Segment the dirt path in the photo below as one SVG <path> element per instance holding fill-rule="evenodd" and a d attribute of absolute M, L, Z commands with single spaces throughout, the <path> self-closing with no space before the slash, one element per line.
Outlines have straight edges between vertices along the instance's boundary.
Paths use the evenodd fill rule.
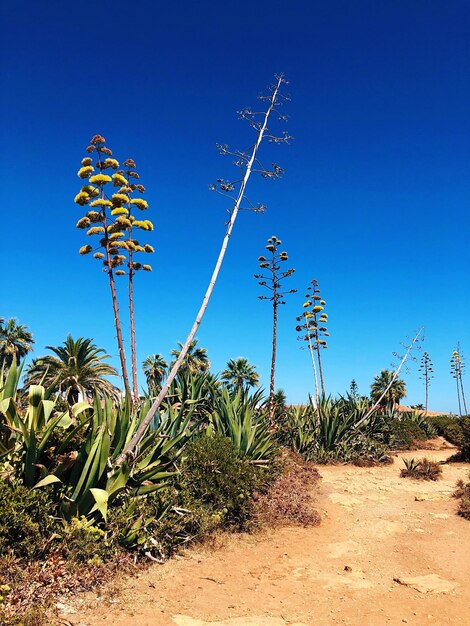
<path fill-rule="evenodd" d="M 125 588 L 110 602 L 108 593 L 97 599 L 86 598 L 87 609 L 66 617 L 75 626 L 214 626 L 310 626 L 340 624 L 359 626 L 390 624 L 469 626 L 470 619 L 470 523 L 454 514 L 458 503 L 450 497 L 458 478 L 465 478 L 470 468 L 468 464 L 450 464 L 443 467 L 443 479 L 436 483 L 399 478 L 401 456 L 442 460 L 450 455 L 449 450 L 408 453 L 398 456 L 393 465 L 380 468 L 359 468 L 347 466 L 323 466 L 319 468 L 322 478 L 318 506 L 323 514 L 322 525 L 316 528 L 286 528 L 261 535 L 230 537 L 220 550 L 190 550 L 185 555 L 162 566 L 155 566 L 138 578 L 124 581 Z M 396 579 L 408 582 L 414 586 L 399 584 Z"/>

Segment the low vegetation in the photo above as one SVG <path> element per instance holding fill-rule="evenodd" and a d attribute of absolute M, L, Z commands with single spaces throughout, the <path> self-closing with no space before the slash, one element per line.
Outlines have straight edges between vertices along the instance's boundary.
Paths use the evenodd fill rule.
<path fill-rule="evenodd" d="M 436 481 L 442 476 L 442 467 L 436 462 L 425 458 L 417 460 L 413 458 L 410 459 L 403 459 L 405 467 L 401 470 L 400 474 L 402 477 L 413 478 L 421 480 L 429 480 Z"/>
<path fill-rule="evenodd" d="M 458 514 L 467 520 L 470 520 L 470 475 L 466 483 L 463 479 L 458 481 L 456 490 L 453 495 L 459 500 Z"/>

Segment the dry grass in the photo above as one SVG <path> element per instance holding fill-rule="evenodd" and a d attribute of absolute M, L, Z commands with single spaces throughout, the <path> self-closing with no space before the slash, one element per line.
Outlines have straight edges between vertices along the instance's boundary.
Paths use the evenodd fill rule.
<path fill-rule="evenodd" d="M 266 494 L 257 494 L 255 498 L 255 519 L 261 526 L 274 527 L 289 524 L 301 526 L 314 526 L 319 524 L 320 517 L 314 506 L 313 490 L 320 477 L 319 473 L 312 464 L 303 460 L 300 455 L 290 452 L 283 452 L 280 473 Z"/>
<path fill-rule="evenodd" d="M 470 521 L 470 479 L 466 484 L 463 480 L 459 480 L 456 486 L 457 488 L 453 495 L 460 500 L 458 514 L 464 518 Z"/>

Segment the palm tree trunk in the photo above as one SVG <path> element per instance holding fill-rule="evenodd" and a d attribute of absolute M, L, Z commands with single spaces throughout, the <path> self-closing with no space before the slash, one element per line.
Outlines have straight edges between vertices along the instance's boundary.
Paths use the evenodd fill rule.
<path fill-rule="evenodd" d="M 275 367 L 276 363 L 277 341 L 277 329 L 278 309 L 277 294 L 276 289 L 274 289 L 273 296 L 273 323 L 272 346 L 272 354 L 271 363 L 270 382 L 269 405 L 269 418 L 272 426 L 274 426 L 274 421 L 275 405 L 274 401 L 275 389 Z"/>
<path fill-rule="evenodd" d="M 280 87 L 283 81 L 282 75 L 278 80 L 270 99 L 270 104 L 265 114 L 263 122 L 259 130 L 250 158 L 247 163 L 246 170 L 242 181 L 239 190 L 216 263 L 207 289 L 198 313 L 184 345 L 169 374 L 159 394 L 153 403 L 146 417 L 141 423 L 133 437 L 116 461 L 116 467 L 120 467 L 128 455 L 132 453 L 142 438 L 167 394 L 171 384 L 176 376 L 180 367 L 184 360 L 204 316 L 212 294 L 223 262 L 230 238 L 240 207 L 245 191 L 261 142 L 266 131 L 269 117 L 274 108 Z"/>
<path fill-rule="evenodd" d="M 129 271 L 129 300 L 130 322 L 131 346 L 132 379 L 133 385 L 134 402 L 137 406 L 139 402 L 139 393 L 137 377 L 136 347 L 135 330 L 135 317 L 134 312 L 133 289 L 133 280 L 134 272 L 132 268 L 132 250 L 129 253 L 129 262 L 130 266 Z"/>

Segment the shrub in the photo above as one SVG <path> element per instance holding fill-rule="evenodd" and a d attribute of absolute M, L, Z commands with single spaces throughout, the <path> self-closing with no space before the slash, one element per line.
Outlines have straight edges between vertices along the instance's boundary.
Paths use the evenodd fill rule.
<path fill-rule="evenodd" d="M 442 469 L 439 464 L 426 458 L 419 460 L 411 459 L 403 459 L 405 466 L 399 474 L 403 477 L 407 477 L 424 480 L 431 480 L 436 481 L 442 476 Z"/>
<path fill-rule="evenodd" d="M 463 480 L 459 480 L 456 486 L 457 488 L 453 495 L 456 498 L 460 499 L 458 514 L 468 520 L 470 520 L 470 479 L 466 484 Z"/>
<path fill-rule="evenodd" d="M 290 452 L 284 453 L 278 465 L 278 474 L 271 486 L 263 493 L 255 493 L 255 506 L 254 517 L 258 523 L 272 527 L 288 523 L 306 527 L 319 524 L 320 517 L 314 506 L 313 489 L 321 476 L 311 463 L 305 462 L 300 455 Z"/>
<path fill-rule="evenodd" d="M 197 502 L 209 512 L 216 523 L 234 526 L 240 529 L 244 528 L 253 511 L 252 493 L 263 484 L 262 471 L 251 464 L 238 458 L 237 450 L 228 438 L 216 434 L 212 436 L 204 436 L 196 439 L 187 446 L 181 472 L 180 489 L 183 500 L 190 503 Z"/>
<path fill-rule="evenodd" d="M 416 442 L 426 440 L 428 436 L 413 419 L 407 416 L 402 416 L 399 418 L 392 417 L 386 420 L 386 427 L 387 431 L 386 436 L 386 441 L 391 449 L 403 450 L 406 449 L 411 449 L 416 446 Z"/>
<path fill-rule="evenodd" d="M 13 485 L 3 480 L 0 484 L 0 553 L 4 554 L 9 550 L 13 552 L 15 556 L 28 559 L 41 558 L 47 549 L 53 534 L 60 527 L 55 518 L 57 507 L 50 495 L 44 490 L 31 490 L 19 485 Z"/>

